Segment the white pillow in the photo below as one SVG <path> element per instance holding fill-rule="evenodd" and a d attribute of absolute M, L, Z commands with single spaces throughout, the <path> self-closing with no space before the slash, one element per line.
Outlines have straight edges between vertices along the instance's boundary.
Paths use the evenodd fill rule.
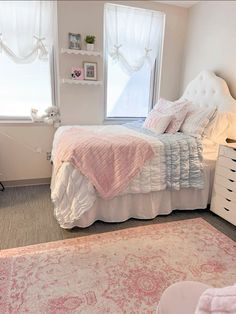
<path fill-rule="evenodd" d="M 185 118 L 188 111 L 189 111 L 189 107 L 191 103 L 188 101 L 183 100 L 183 101 L 178 100 L 180 101 L 173 102 L 160 98 L 154 108 L 154 110 L 158 111 L 160 113 L 167 115 L 171 115 L 174 117 L 173 118 L 166 130 L 167 133 L 174 133 L 178 132 Z"/>
<path fill-rule="evenodd" d="M 236 115 L 230 112 L 217 112 L 217 113 L 214 118 L 207 126 L 203 134 L 205 138 L 209 139 L 214 142 L 220 144 L 224 144 L 227 137 L 232 137 L 232 134 L 234 134 L 234 138 L 236 138 L 236 131 L 234 132 L 231 130 L 235 129 L 236 123 L 235 125 L 236 121 L 235 119 Z"/>
<path fill-rule="evenodd" d="M 173 115 L 165 115 L 158 112 L 157 110 L 153 109 L 148 115 L 144 122 L 143 127 L 144 128 L 148 129 L 157 133 L 157 134 L 161 134 L 165 132 L 168 126 L 172 120 L 173 119 Z"/>
<path fill-rule="evenodd" d="M 185 119 L 183 123 L 180 128 L 181 132 L 195 136 L 200 136 L 203 134 L 204 130 L 208 124 L 215 113 L 216 112 L 216 108 L 212 108 L 202 109 L 203 108 L 196 109 L 193 107 L 187 114 Z"/>

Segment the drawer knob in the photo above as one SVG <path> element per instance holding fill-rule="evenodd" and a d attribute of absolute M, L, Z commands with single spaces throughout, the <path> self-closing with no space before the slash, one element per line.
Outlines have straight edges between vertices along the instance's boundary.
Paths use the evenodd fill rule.
<path fill-rule="evenodd" d="M 224 210 L 229 211 L 229 209 L 225 207 L 224 206 Z"/>
<path fill-rule="evenodd" d="M 235 182 L 235 181 L 231 179 L 227 179 L 231 182 Z"/>
<path fill-rule="evenodd" d="M 231 202 L 231 200 L 227 198 L 225 199 L 229 202 Z"/>
<path fill-rule="evenodd" d="M 234 192 L 232 190 L 227 188 L 227 190 L 230 192 Z"/>
<path fill-rule="evenodd" d="M 236 159 L 232 159 L 233 162 L 236 162 Z"/>
<path fill-rule="evenodd" d="M 235 174 L 236 170 L 232 169 L 230 169 L 232 173 L 233 171 Z"/>

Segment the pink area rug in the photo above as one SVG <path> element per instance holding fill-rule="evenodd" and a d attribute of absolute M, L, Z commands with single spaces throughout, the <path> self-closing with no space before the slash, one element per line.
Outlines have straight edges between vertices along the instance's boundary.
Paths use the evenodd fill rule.
<path fill-rule="evenodd" d="M 236 243 L 218 231 L 201 219 L 191 219 L 182 221 L 139 227 L 97 235 L 1 251 L 0 256 L 0 313 L 40 313 L 61 314 L 86 313 L 93 314 L 154 313 L 160 296 L 164 289 L 176 281 L 185 280 L 197 280 L 215 286 L 229 285 L 236 282 Z"/>

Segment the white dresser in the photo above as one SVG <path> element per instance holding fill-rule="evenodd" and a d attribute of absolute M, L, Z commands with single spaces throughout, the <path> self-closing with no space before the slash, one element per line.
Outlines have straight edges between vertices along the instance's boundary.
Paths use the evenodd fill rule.
<path fill-rule="evenodd" d="M 232 143 L 232 146 L 226 145 L 220 145 L 217 163 L 216 162 L 216 167 L 214 183 L 211 205 L 211 210 L 218 215 L 235 225 L 236 225 L 236 145 Z"/>

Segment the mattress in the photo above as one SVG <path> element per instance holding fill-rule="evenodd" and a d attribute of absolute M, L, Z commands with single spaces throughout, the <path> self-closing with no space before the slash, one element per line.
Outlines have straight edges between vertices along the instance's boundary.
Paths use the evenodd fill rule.
<path fill-rule="evenodd" d="M 69 163 L 64 162 L 57 176 L 53 175 L 51 187 L 52 191 L 52 197 L 55 207 L 55 215 L 61 227 L 66 228 L 73 228 L 74 226 L 87 227 L 97 220 L 101 220 L 109 222 L 117 222 L 124 221 L 132 217 L 140 219 L 150 219 L 159 215 L 168 214 L 175 209 L 187 209 L 206 208 L 210 198 L 215 164 L 213 153 L 216 148 L 210 141 L 204 142 L 203 151 L 204 159 L 203 168 L 205 185 L 204 189 L 185 188 L 178 191 L 172 190 L 152 191 L 156 189 L 153 185 L 158 184 L 158 178 L 151 179 L 152 167 L 159 167 L 153 160 L 144 171 L 144 175 L 135 179 L 124 192 L 111 200 L 104 200 L 94 193 L 94 188 L 87 178 L 83 175 Z M 55 148 L 60 137 L 64 130 L 71 128 L 71 126 L 65 126 L 58 129 L 55 135 L 52 156 L 53 159 L 55 152 Z M 99 126 L 88 126 L 88 128 L 98 130 Z M 60 184 L 55 183 L 60 182 Z"/>

